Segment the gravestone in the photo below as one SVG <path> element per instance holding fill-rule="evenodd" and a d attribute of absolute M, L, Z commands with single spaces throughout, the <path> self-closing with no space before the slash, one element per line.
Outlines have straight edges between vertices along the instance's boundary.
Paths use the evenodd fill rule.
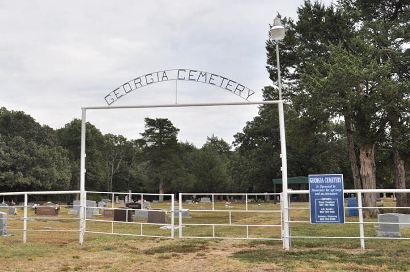
<path fill-rule="evenodd" d="M 114 221 L 131 222 L 133 221 L 133 211 L 129 209 L 126 209 L 126 207 L 120 207 L 119 209 L 115 209 L 114 212 Z"/>
<path fill-rule="evenodd" d="M 73 203 L 73 209 L 72 209 L 76 215 L 79 215 L 79 213 L 81 206 L 80 208 L 81 203 L 80 200 L 74 200 Z"/>
<path fill-rule="evenodd" d="M 151 202 L 144 200 L 143 203 L 143 209 L 151 209 Z"/>
<path fill-rule="evenodd" d="M 148 223 L 166 224 L 166 212 L 163 210 L 149 210 L 148 213 Z"/>
<path fill-rule="evenodd" d="M 8 215 L 16 215 L 17 214 L 16 207 L 12 206 L 9 206 L 8 209 Z"/>
<path fill-rule="evenodd" d="M 103 214 L 103 217 L 107 218 L 111 218 L 112 220 L 114 212 L 112 209 L 103 209 L 102 216 Z"/>
<path fill-rule="evenodd" d="M 211 203 L 211 199 L 208 197 L 201 197 L 200 200 L 201 203 Z"/>
<path fill-rule="evenodd" d="M 135 210 L 135 212 L 134 219 L 139 220 L 147 220 L 148 218 L 148 210 Z"/>
<path fill-rule="evenodd" d="M 86 203 L 86 216 L 87 218 L 91 218 L 95 215 L 98 215 L 99 213 L 96 203 L 96 201 L 87 200 Z M 74 200 L 73 203 L 73 209 L 75 212 L 75 214 L 79 215 L 79 212 L 81 208 L 81 204 L 80 200 Z"/>
<path fill-rule="evenodd" d="M 0 236 L 6 236 L 7 234 L 7 213 L 3 212 L 0 212 Z"/>
<path fill-rule="evenodd" d="M 390 214 L 398 216 L 399 220 L 399 223 L 400 229 L 405 228 L 410 228 L 410 214 L 393 213 L 387 213 Z"/>
<path fill-rule="evenodd" d="M 181 214 L 182 218 L 191 218 L 191 216 L 188 209 L 181 209 Z M 180 213 L 178 208 L 176 208 L 175 211 L 175 217 L 179 217 L 179 215 Z"/>
<path fill-rule="evenodd" d="M 126 206 L 127 207 L 131 209 L 141 209 L 141 204 L 137 202 L 130 202 L 125 204 Z"/>
<path fill-rule="evenodd" d="M 38 215 L 53 216 L 57 216 L 58 214 L 58 209 L 56 207 L 50 206 L 37 206 L 35 210 L 35 214 Z"/>
<path fill-rule="evenodd" d="M 400 237 L 400 235 L 399 216 L 396 214 L 391 214 L 387 213 L 389 214 L 379 214 L 378 217 L 379 227 L 377 231 L 377 236 L 382 237 Z"/>
<path fill-rule="evenodd" d="M 410 228 L 410 214 L 398 214 L 399 216 L 400 228 Z"/>
<path fill-rule="evenodd" d="M 90 205 L 89 206 L 87 202 L 87 206 L 93 207 L 92 208 L 88 208 L 92 210 L 93 215 L 100 215 L 100 209 L 99 209 L 96 201 L 90 201 Z"/>

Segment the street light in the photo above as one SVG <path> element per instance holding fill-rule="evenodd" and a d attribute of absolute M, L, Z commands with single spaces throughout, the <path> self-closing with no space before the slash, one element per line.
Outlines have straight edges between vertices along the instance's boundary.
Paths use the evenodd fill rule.
<path fill-rule="evenodd" d="M 278 44 L 285 36 L 285 27 L 281 23 L 280 17 L 276 17 L 273 22 L 273 26 L 271 26 L 269 33 L 269 38 L 271 41 L 276 43 L 276 52 L 277 66 L 278 80 L 279 102 L 278 106 L 279 110 L 280 139 L 281 146 L 282 174 L 282 196 L 283 228 L 282 239 L 283 237 L 283 247 L 286 251 L 290 249 L 290 242 L 289 219 L 289 210 L 288 193 L 287 170 L 287 164 L 286 145 L 285 132 L 284 113 L 282 95 L 282 89 L 280 68 L 279 53 L 279 48 Z"/>
<path fill-rule="evenodd" d="M 285 27 L 283 26 L 279 17 L 276 17 L 273 22 L 273 26 L 271 28 L 269 32 L 269 37 L 271 41 L 276 43 L 276 52 L 277 62 L 278 78 L 279 96 L 279 100 L 282 100 L 282 95 L 281 76 L 280 72 L 279 51 L 279 47 L 278 45 L 281 40 L 285 37 Z"/>

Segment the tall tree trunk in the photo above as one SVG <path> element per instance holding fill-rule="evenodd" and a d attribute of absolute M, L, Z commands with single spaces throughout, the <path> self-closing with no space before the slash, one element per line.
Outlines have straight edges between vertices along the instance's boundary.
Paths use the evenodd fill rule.
<path fill-rule="evenodd" d="M 164 183 L 162 179 L 161 179 L 159 183 L 159 195 L 160 193 L 159 198 L 159 202 L 163 202 L 163 195 L 161 194 L 164 194 Z"/>
<path fill-rule="evenodd" d="M 108 192 L 112 192 L 113 183 L 114 167 L 113 162 L 111 166 L 111 171 L 110 176 Z"/>
<path fill-rule="evenodd" d="M 405 161 L 401 158 L 399 148 L 399 144 L 402 139 L 400 128 L 401 125 L 399 121 L 401 116 L 396 112 L 393 111 L 389 116 L 390 118 L 391 133 L 393 156 L 394 180 L 394 185 L 396 189 L 406 189 L 405 168 Z M 396 194 L 396 207 L 404 207 L 408 206 L 407 203 L 407 194 L 403 193 L 398 193 L 400 194 Z M 405 211 L 401 209 L 399 212 Z"/>
<path fill-rule="evenodd" d="M 356 154 L 355 149 L 353 137 L 353 130 L 351 121 L 350 116 L 346 115 L 345 118 L 345 124 L 347 141 L 347 145 L 349 157 L 352 173 L 354 184 L 354 188 L 357 189 L 362 189 L 360 173 Z"/>
<path fill-rule="evenodd" d="M 374 144 L 365 144 L 360 147 L 360 174 L 362 182 L 363 189 L 376 189 L 376 176 L 375 171 L 376 169 L 374 155 Z M 376 193 L 364 193 L 364 197 L 363 199 L 364 203 L 364 207 L 377 207 L 376 197 Z M 367 208 L 363 210 L 363 213 L 366 218 L 371 217 L 376 217 L 378 213 L 378 208 L 373 208 L 367 209 Z"/>
<path fill-rule="evenodd" d="M 401 158 L 399 151 L 396 148 L 393 152 L 394 172 L 394 180 L 395 188 L 398 189 L 406 189 L 405 170 L 405 162 Z M 396 194 L 396 206 L 399 207 L 406 207 L 407 205 L 407 194 L 403 193 L 400 193 Z"/>

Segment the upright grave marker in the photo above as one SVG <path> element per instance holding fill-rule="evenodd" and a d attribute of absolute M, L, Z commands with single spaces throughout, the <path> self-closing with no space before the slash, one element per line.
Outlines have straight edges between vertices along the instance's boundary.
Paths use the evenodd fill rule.
<path fill-rule="evenodd" d="M 344 223 L 344 211 L 343 174 L 326 174 L 324 175 L 309 175 L 310 210 L 310 221 L 312 224 L 321 223 Z"/>

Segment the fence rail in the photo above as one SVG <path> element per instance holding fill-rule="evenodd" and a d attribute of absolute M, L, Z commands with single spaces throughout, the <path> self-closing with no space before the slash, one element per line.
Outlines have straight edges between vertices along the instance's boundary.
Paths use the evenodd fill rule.
<path fill-rule="evenodd" d="M 370 209 L 386 210 L 389 209 L 399 210 L 404 209 L 410 209 L 410 207 L 382 206 L 371 207 L 371 206 L 363 207 L 363 194 L 405 193 L 410 193 L 410 189 L 345 189 L 343 194 L 355 195 L 357 200 L 357 207 L 345 207 L 345 209 L 357 210 L 358 214 L 358 221 L 348 221 L 344 224 L 358 225 L 359 229 L 359 236 L 351 236 L 347 235 L 343 236 L 307 235 L 291 235 L 283 238 L 296 239 L 354 239 L 359 240 L 361 249 L 365 249 L 365 240 L 410 240 L 410 230 L 405 232 L 409 237 L 389 237 L 373 235 L 366 235 L 365 225 L 399 225 L 399 229 L 401 225 L 410 225 L 409 223 L 403 222 L 388 222 L 370 221 L 366 221 L 363 214 L 363 210 Z M 288 192 L 290 204 L 287 212 L 294 210 L 310 210 L 310 208 L 298 207 L 292 208 L 290 199 L 292 195 L 309 195 L 309 190 L 289 190 Z M 291 214 L 288 221 L 290 229 L 295 228 L 294 224 L 302 224 L 311 223 L 307 220 L 291 220 Z M 369 230 L 374 232 L 374 229 Z M 372 218 L 367 220 L 373 220 Z"/>
<path fill-rule="evenodd" d="M 74 200 L 82 193 L 78 190 L 66 191 L 4 192 L 0 195 L 4 200 L 20 200 L 13 206 L 0 205 L 0 211 L 10 208 L 17 210 L 19 214 L 10 214 L 7 220 L 11 223 L 8 231 L 22 234 L 22 240 L 26 243 L 29 232 L 58 232 L 77 233 L 81 235 L 96 234 L 142 237 L 174 238 L 177 230 L 179 238 L 209 239 L 266 240 L 285 240 L 295 241 L 299 239 L 356 240 L 360 242 L 360 247 L 365 250 L 366 240 L 410 240 L 410 214 L 408 222 L 380 222 L 374 218 L 365 218 L 365 210 L 370 209 L 378 209 L 381 213 L 390 212 L 410 211 L 410 207 L 396 207 L 394 200 L 382 198 L 383 206 L 363 207 L 364 194 L 388 194 L 410 193 L 410 189 L 346 189 L 343 194 L 357 197 L 357 207 L 344 207 L 348 211 L 354 210 L 358 214 L 346 219 L 344 228 L 334 224 L 320 227 L 310 224 L 310 209 L 308 203 L 294 200 L 294 196 L 309 195 L 309 190 L 288 190 L 288 208 L 284 208 L 282 194 L 270 193 L 179 193 L 177 203 L 173 194 L 155 194 L 147 193 L 86 191 L 84 201 L 68 205 L 58 200 L 60 214 L 53 216 L 35 213 L 40 206 L 32 206 L 35 202 L 60 199 L 64 198 Z M 399 225 L 400 237 L 387 237 L 378 235 L 377 227 Z M 148 222 L 145 217 L 148 213 L 159 211 L 162 217 L 161 222 Z M 139 209 L 123 206 L 127 201 L 140 203 Z M 109 205 L 103 206 L 97 205 L 96 200 L 105 199 Z M 289 235 L 284 235 L 284 224 L 289 225 Z M 114 215 L 123 214 L 125 219 L 117 220 Z M 289 220 L 284 221 L 284 212 L 289 215 Z M 143 206 L 150 201 L 152 207 Z M 35 221 L 43 223 L 37 227 Z M 53 223 L 51 228 L 47 223 Z"/>

